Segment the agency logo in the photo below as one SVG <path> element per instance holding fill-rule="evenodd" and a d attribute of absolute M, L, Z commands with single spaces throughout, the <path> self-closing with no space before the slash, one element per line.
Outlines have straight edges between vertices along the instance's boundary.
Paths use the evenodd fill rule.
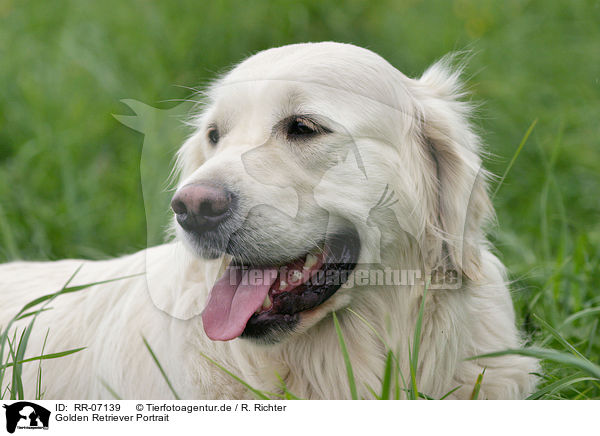
<path fill-rule="evenodd" d="M 14 433 L 16 429 L 48 429 L 51 412 L 45 408 L 30 402 L 22 401 L 8 405 L 4 405 L 6 417 L 6 428 L 9 433 Z"/>

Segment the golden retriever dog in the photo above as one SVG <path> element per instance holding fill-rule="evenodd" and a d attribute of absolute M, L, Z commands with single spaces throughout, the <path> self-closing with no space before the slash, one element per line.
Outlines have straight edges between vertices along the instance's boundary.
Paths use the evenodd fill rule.
<path fill-rule="evenodd" d="M 124 399 L 172 399 L 172 393 L 142 340 L 145 336 L 182 399 L 252 399 L 254 394 L 213 363 L 217 363 L 258 390 L 282 393 L 282 380 L 289 392 L 306 399 L 346 399 L 351 393 L 334 321 L 335 312 L 350 357 L 359 398 L 371 398 L 381 387 L 388 350 L 395 354 L 403 378 L 410 379 L 409 355 L 421 306 L 423 310 L 416 378 L 419 393 L 437 399 L 459 386 L 448 398 L 469 399 L 478 376 L 485 368 L 479 399 L 517 399 L 526 397 L 535 387 L 537 360 L 513 355 L 483 359 L 470 357 L 522 346 L 503 265 L 492 252 L 483 229 L 494 213 L 487 192 L 487 173 L 481 169 L 481 143 L 470 122 L 471 106 L 464 101 L 458 72 L 442 59 L 418 78 L 410 79 L 372 51 L 347 44 L 326 42 L 291 45 L 259 52 L 240 63 L 206 89 L 201 110 L 193 116 L 194 132 L 177 152 L 177 180 L 172 199 L 173 235 L 169 242 L 131 255 L 104 261 L 13 262 L 0 266 L 0 324 L 4 325 L 29 301 L 60 288 L 73 276 L 70 286 L 122 278 L 58 297 L 37 317 L 25 357 L 39 354 L 48 331 L 44 354 L 86 346 L 84 351 L 42 363 L 45 399 L 112 399 L 108 385 Z M 24 364 L 23 380 L 27 395 L 33 395 L 38 364 Z M 13 325 L 21 332 L 28 318 Z"/>

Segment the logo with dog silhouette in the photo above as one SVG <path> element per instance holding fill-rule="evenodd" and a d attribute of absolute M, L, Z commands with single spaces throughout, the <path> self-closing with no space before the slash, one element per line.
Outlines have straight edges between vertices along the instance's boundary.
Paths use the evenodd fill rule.
<path fill-rule="evenodd" d="M 8 405 L 4 405 L 6 417 L 6 428 L 9 433 L 14 433 L 16 429 L 48 429 L 51 412 L 43 407 L 31 402 L 22 401 Z"/>

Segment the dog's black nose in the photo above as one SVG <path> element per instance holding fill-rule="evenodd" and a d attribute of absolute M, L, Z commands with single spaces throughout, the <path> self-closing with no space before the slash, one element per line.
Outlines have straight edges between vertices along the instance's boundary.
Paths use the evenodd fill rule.
<path fill-rule="evenodd" d="M 183 229 L 200 233 L 213 229 L 230 216 L 233 210 L 234 202 L 234 195 L 226 189 L 218 184 L 208 183 L 195 183 L 184 186 L 178 190 L 172 199 L 171 206 L 176 215 L 177 220 Z"/>

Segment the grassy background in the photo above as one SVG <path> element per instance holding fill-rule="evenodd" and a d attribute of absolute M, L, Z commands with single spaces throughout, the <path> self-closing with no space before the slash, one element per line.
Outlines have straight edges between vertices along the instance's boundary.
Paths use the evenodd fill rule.
<path fill-rule="evenodd" d="M 474 54 L 467 69 L 468 81 L 476 101 L 483 103 L 478 122 L 491 154 L 485 166 L 502 175 L 528 127 L 536 118 L 538 122 L 495 199 L 499 226 L 492 229 L 492 238 L 511 275 L 519 321 L 535 343 L 567 351 L 570 345 L 592 362 L 600 362 L 599 305 L 600 251 L 600 1 L 401 1 L 203 2 L 105 1 L 101 2 L 0 0 L 0 260 L 114 256 L 146 247 L 146 227 L 139 172 L 143 135 L 119 123 L 111 114 L 132 113 L 119 100 L 129 97 L 163 109 L 175 105 L 167 101 L 188 98 L 191 92 L 183 87 L 203 85 L 221 70 L 257 50 L 299 41 L 334 40 L 358 44 L 376 51 L 409 76 L 418 76 L 431 62 L 452 50 L 471 49 Z M 599 382 L 576 382 L 567 388 L 565 380 L 578 374 L 573 368 L 547 362 L 547 385 L 563 381 L 561 388 L 545 397 L 600 398 Z M 179 136 L 175 132 L 164 148 L 175 151 Z M 554 336 L 540 318 L 558 330 Z"/>

